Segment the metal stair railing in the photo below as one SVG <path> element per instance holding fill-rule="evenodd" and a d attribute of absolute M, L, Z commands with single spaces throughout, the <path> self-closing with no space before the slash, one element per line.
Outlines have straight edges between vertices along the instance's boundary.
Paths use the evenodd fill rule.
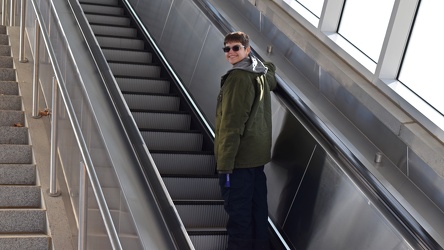
<path fill-rule="evenodd" d="M 57 90 L 59 88 L 61 98 L 65 106 L 69 120 L 73 130 L 82 158 L 82 164 L 84 168 L 80 177 L 81 181 L 84 185 L 80 187 L 81 192 L 79 200 L 80 198 L 79 239 L 79 249 L 86 249 L 86 223 L 84 215 L 86 207 L 85 198 L 86 200 L 86 183 L 85 176 L 87 172 L 92 188 L 93 192 L 97 201 L 107 233 L 109 239 L 113 249 L 123 249 L 120 242 L 118 235 L 109 210 L 106 203 L 103 192 L 98 180 L 97 174 L 94 168 L 90 153 L 89 153 L 87 144 L 82 132 L 72 104 L 64 82 L 64 78 L 61 74 L 61 71 L 55 56 L 51 43 L 49 41 L 47 28 L 42 21 L 42 16 L 35 0 L 31 0 L 32 5 L 36 16 L 36 30 L 40 28 L 44 32 L 41 32 L 51 63 L 55 75 L 54 80 L 54 86 L 53 105 L 56 104 Z M 56 112 L 52 113 L 53 124 L 55 126 Z M 39 47 L 39 37 L 36 37 L 36 51 Z M 53 137 L 51 147 L 55 147 Z M 56 131 L 52 131 L 51 135 L 55 136 Z M 55 162 L 51 160 L 51 164 L 55 164 Z M 38 58 L 34 59 L 38 62 Z M 34 93 L 38 93 L 38 91 L 34 91 Z M 55 182 L 55 179 L 50 180 Z M 53 126 L 52 130 L 56 128 Z M 52 190 L 53 193 L 57 191 Z M 50 166 L 53 168 L 56 166 Z M 34 72 L 35 74 L 39 72 Z"/>

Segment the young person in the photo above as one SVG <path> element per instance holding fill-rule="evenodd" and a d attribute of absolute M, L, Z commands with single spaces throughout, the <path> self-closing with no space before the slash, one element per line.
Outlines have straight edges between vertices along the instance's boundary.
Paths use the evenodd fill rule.
<path fill-rule="evenodd" d="M 227 225 L 228 239 L 228 250 L 238 249 L 247 250 L 252 249 L 256 250 L 269 249 L 268 224 L 268 211 L 266 178 L 263 166 L 271 160 L 271 128 L 272 124 L 271 115 L 271 98 L 270 93 L 276 86 L 275 72 L 276 68 L 272 63 L 263 63 L 256 58 L 250 55 L 249 36 L 242 32 L 233 32 L 225 36 L 223 49 L 227 61 L 232 64 L 232 68 L 221 78 L 221 86 L 216 108 L 215 153 L 221 191 L 224 201 L 224 206 L 229 217 Z"/>

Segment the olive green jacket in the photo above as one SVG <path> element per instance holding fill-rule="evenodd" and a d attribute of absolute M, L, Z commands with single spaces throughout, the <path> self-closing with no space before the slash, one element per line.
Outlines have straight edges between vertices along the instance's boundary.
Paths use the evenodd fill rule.
<path fill-rule="evenodd" d="M 260 166 L 269 162 L 271 158 L 271 135 L 272 131 L 271 104 L 271 100 L 270 91 L 274 90 L 276 86 L 275 71 L 276 69 L 273 63 L 262 63 L 254 57 L 250 57 L 237 64 L 221 78 L 221 87 L 217 102 L 216 115 L 216 119 L 215 140 L 214 144 L 217 169 L 219 173 L 231 173 L 234 168 L 248 168 Z"/>

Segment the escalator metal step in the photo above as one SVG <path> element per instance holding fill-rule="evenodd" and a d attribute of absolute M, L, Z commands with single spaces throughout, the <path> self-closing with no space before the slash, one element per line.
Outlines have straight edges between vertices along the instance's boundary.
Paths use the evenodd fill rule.
<path fill-rule="evenodd" d="M 194 154 L 176 153 L 151 153 L 152 156 L 160 173 L 163 174 L 186 174 L 207 175 L 211 175 L 215 173 L 215 159 L 213 154 L 204 154 L 198 153 Z"/>
<path fill-rule="evenodd" d="M 203 136 L 201 133 L 185 132 L 172 132 L 150 131 L 141 131 L 141 134 L 149 150 L 160 150 L 183 151 L 200 151 L 202 148 Z"/>
<path fill-rule="evenodd" d="M 109 65 L 114 75 L 123 76 L 143 77 L 158 78 L 160 77 L 160 72 L 161 70 L 159 66 L 155 65 L 141 64 L 119 63 L 113 62 L 109 62 Z"/>
<path fill-rule="evenodd" d="M 180 102 L 180 98 L 175 96 L 157 95 L 151 95 L 129 94 L 123 94 L 126 101 L 130 109 L 134 109 L 144 110 L 142 109 L 165 111 L 179 111 Z"/>
<path fill-rule="evenodd" d="M 96 38 L 98 42 L 101 47 L 113 48 L 124 49 L 131 49 L 140 50 L 144 49 L 145 44 L 144 41 L 136 38 L 113 37 L 104 36 L 100 36 L 96 35 Z"/>
<path fill-rule="evenodd" d="M 225 228 L 228 218 L 223 206 L 223 201 L 217 202 L 220 204 L 213 204 L 202 202 L 202 204 L 186 204 L 186 201 L 180 201 L 182 202 L 175 201 L 176 208 L 187 230 L 194 228 L 205 228 L 209 231 L 211 231 L 207 229 L 214 228 Z"/>
<path fill-rule="evenodd" d="M 191 199 L 194 200 L 218 200 L 222 199 L 218 182 L 217 175 L 216 178 L 180 177 L 163 177 L 163 180 L 172 199 L 175 200 Z"/>
<path fill-rule="evenodd" d="M 125 92 L 134 92 L 160 94 L 165 94 L 169 93 L 170 89 L 170 82 L 166 80 L 156 79 L 131 78 L 129 77 L 115 77 L 116 80 L 121 90 Z"/>
<path fill-rule="evenodd" d="M 207 249 L 216 250 L 223 250 L 227 249 L 228 236 L 226 232 L 222 232 L 219 234 L 208 234 L 210 232 L 206 231 L 205 232 L 206 234 L 193 234 L 195 233 L 189 231 L 190 238 L 196 250 L 209 250 Z"/>
<path fill-rule="evenodd" d="M 83 0 L 80 2 L 84 3 L 97 4 L 106 5 L 104 4 L 108 5 L 112 5 L 117 6 L 119 1 L 117 0 Z"/>
<path fill-rule="evenodd" d="M 106 15 L 100 14 L 85 14 L 87 18 L 90 23 L 105 25 L 127 26 L 130 26 L 131 22 L 131 19 L 127 17 L 123 16 Z"/>
<path fill-rule="evenodd" d="M 152 54 L 148 52 L 143 51 L 131 50 L 123 50 L 109 49 L 103 48 L 102 51 L 106 59 L 109 61 L 136 63 L 143 63 L 147 64 L 152 62 Z"/>
<path fill-rule="evenodd" d="M 219 180 L 215 170 L 215 159 L 212 152 L 203 152 L 204 134 L 198 131 L 191 130 L 192 116 L 188 113 L 181 110 L 181 101 L 180 97 L 170 93 L 172 87 L 170 80 L 160 79 L 162 68 L 152 63 L 155 55 L 147 50 L 145 42 L 137 37 L 138 33 L 137 29 L 131 27 L 131 20 L 124 15 L 125 11 L 117 5 L 120 0 L 81 0 L 82 7 L 111 70 L 143 138 L 158 169 L 162 176 L 163 181 L 188 232 L 195 249 L 200 250 L 214 249 L 219 250 L 226 249 L 227 241 L 227 234 L 225 228 L 228 218 L 223 205 L 218 182 Z"/>
<path fill-rule="evenodd" d="M 190 129 L 191 117 L 189 114 L 183 113 L 165 113 L 131 112 L 134 118 L 139 129 L 158 129 L 181 130 L 186 130 Z"/>
<path fill-rule="evenodd" d="M 98 4 L 90 3 L 86 3 L 85 0 L 84 0 L 81 2 L 81 6 L 84 12 L 87 13 L 97 13 L 111 15 L 123 15 L 124 13 L 124 9 L 120 7 L 116 6 L 110 6 Z M 100 2 L 100 0 L 97 1 Z"/>
<path fill-rule="evenodd" d="M 134 38 L 137 37 L 137 29 L 129 27 L 113 26 L 90 24 L 91 27 L 95 35 L 99 35 L 114 36 L 118 35 L 120 37 Z"/>

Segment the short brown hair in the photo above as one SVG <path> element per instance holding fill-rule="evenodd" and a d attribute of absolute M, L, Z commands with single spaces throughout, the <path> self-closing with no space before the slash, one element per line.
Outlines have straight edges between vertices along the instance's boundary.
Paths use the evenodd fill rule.
<path fill-rule="evenodd" d="M 245 48 L 249 47 L 249 36 L 243 32 L 239 31 L 235 31 L 237 32 L 232 32 L 226 35 L 224 39 L 224 45 L 229 42 L 240 42 Z"/>

